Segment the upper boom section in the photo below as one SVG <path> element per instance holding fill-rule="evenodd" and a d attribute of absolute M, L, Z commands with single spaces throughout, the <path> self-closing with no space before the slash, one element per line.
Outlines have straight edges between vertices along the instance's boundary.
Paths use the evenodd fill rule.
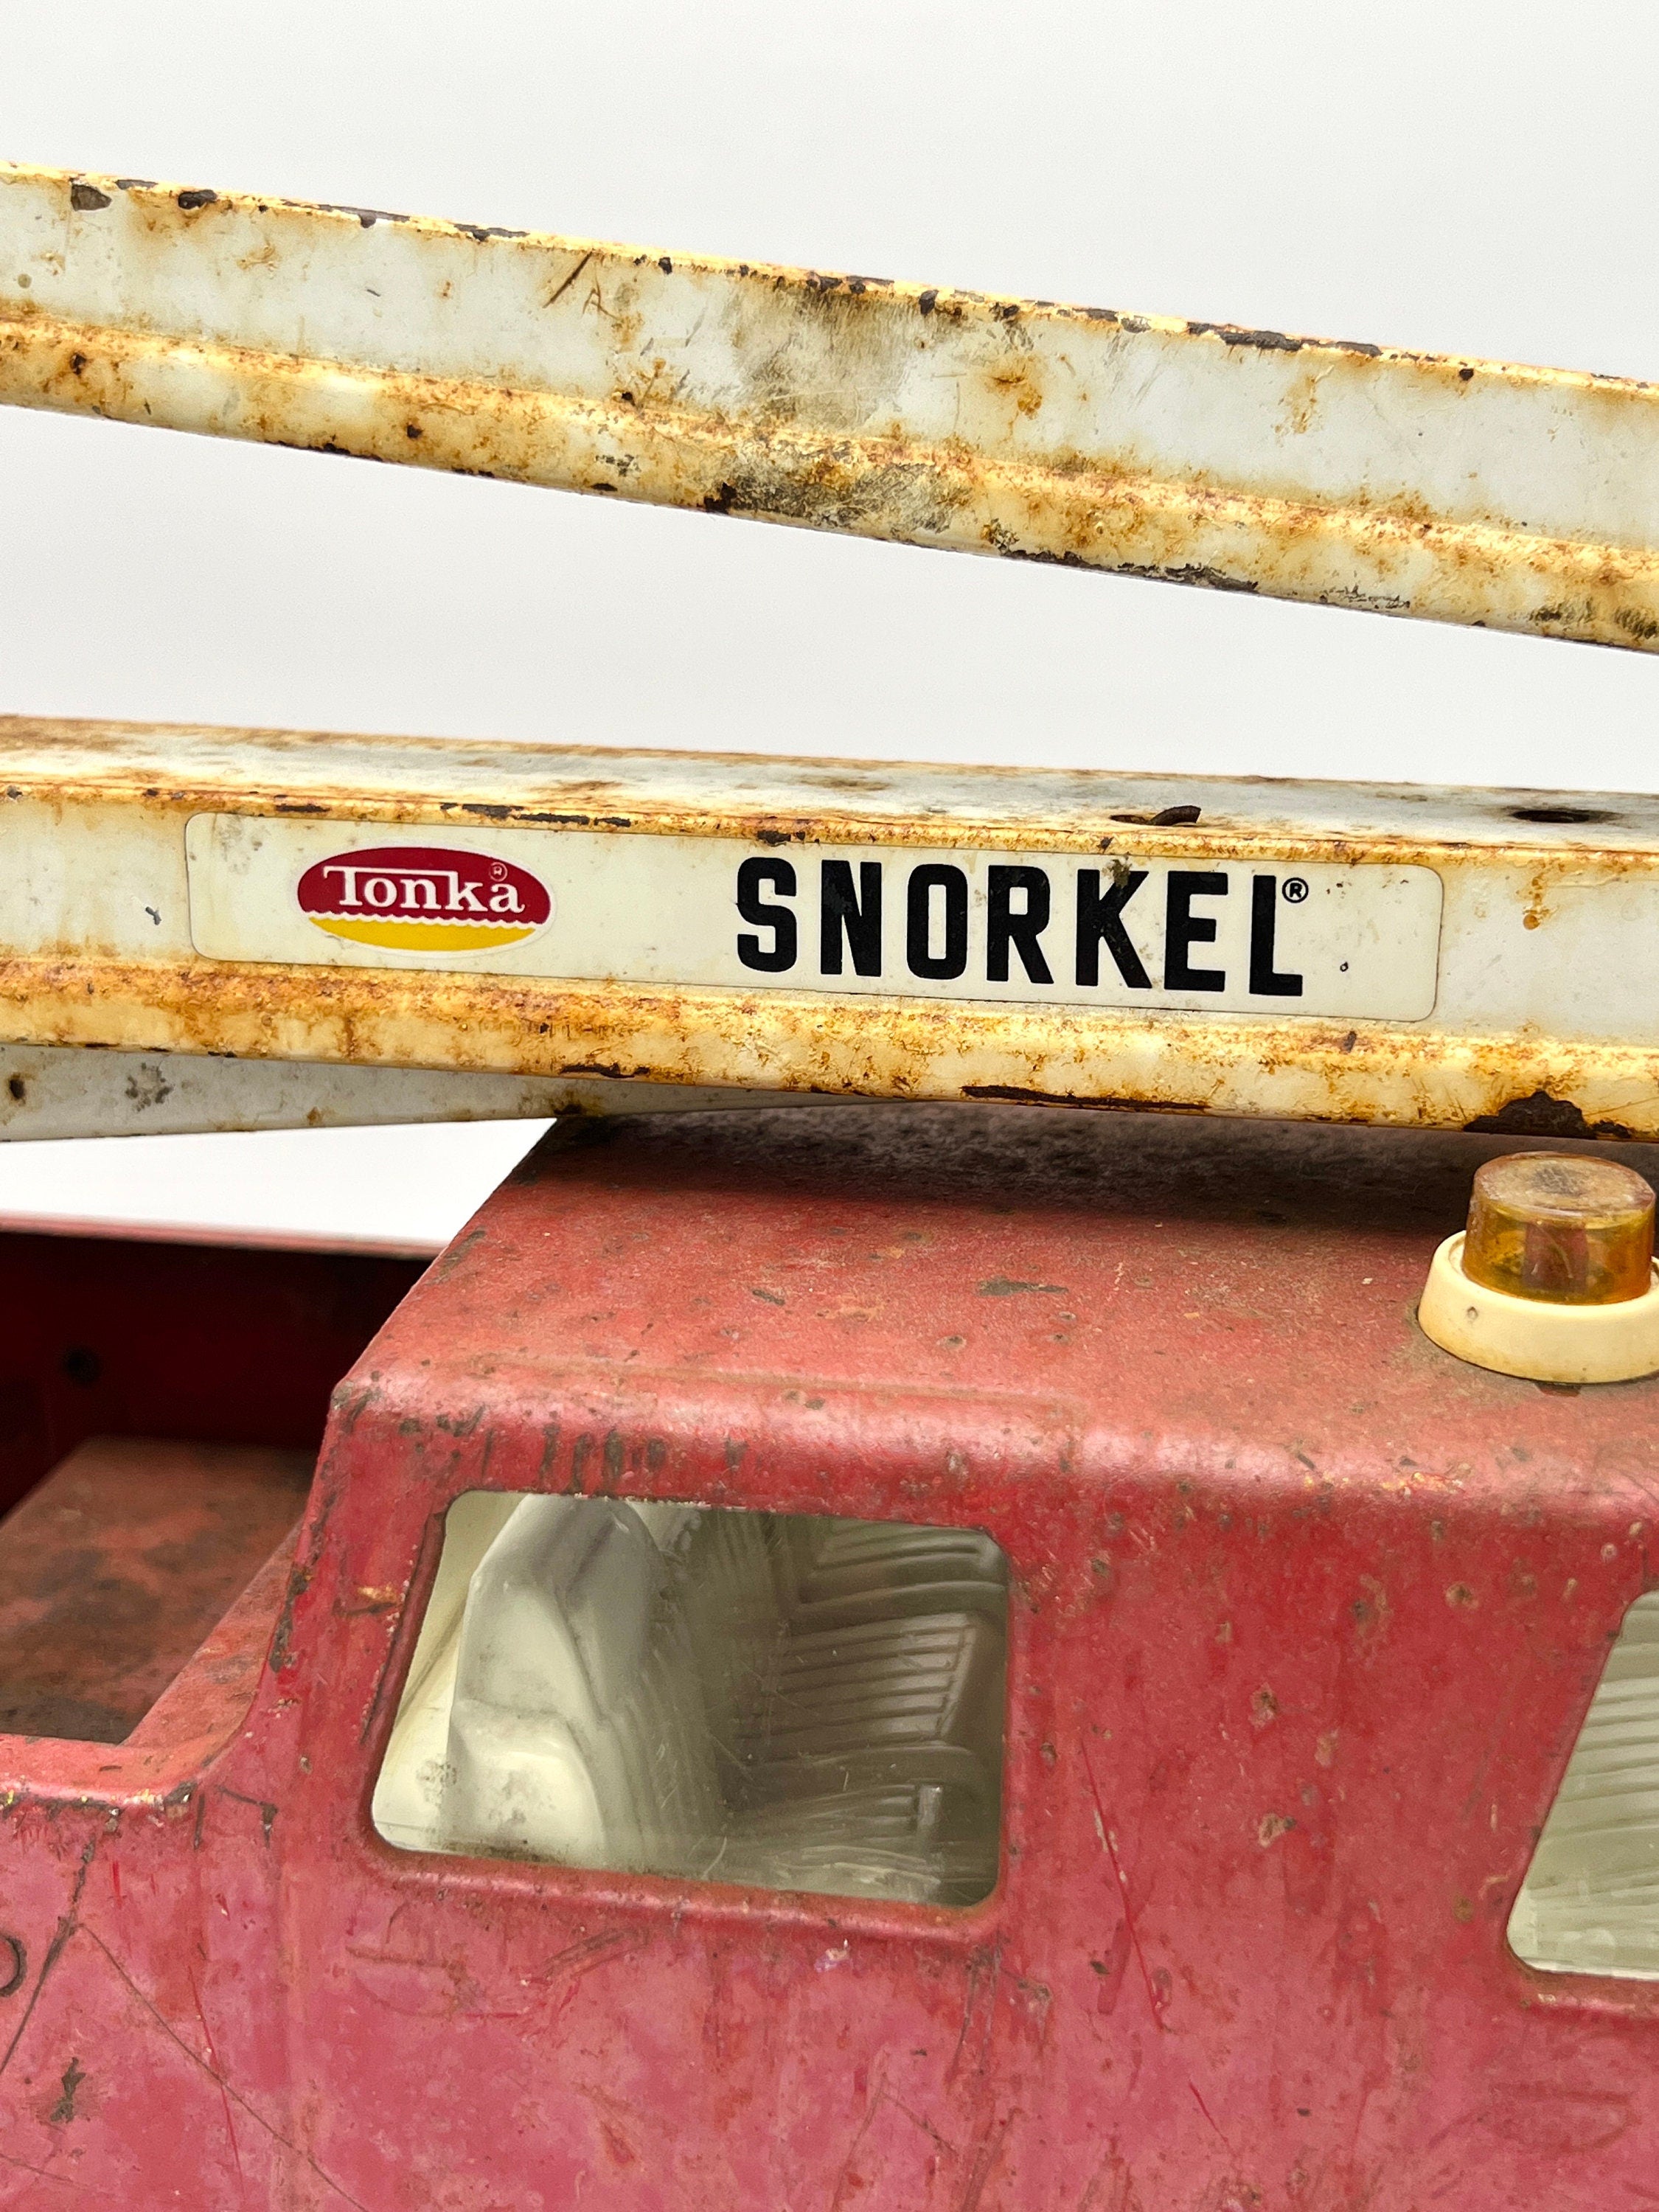
<path fill-rule="evenodd" d="M 1650 650 L 1659 642 L 1659 390 L 1635 381 L 695 257 L 135 181 L 0 167 L 0 400 L 915 543 Z"/>

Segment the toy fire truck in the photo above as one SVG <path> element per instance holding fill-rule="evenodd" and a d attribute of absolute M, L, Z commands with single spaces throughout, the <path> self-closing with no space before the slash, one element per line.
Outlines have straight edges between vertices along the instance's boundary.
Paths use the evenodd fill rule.
<path fill-rule="evenodd" d="M 0 1397 L 0 2205 L 788 2212 L 1603 2212 L 1659 2203 L 1659 1301 L 1642 1142 L 1659 1135 L 1659 801 L 1639 797 L 921 767 L 15 720 L 0 725 L 0 1118 L 8 1137 L 551 1115 L 553 1130 L 442 1254 L 11 1227 Z M 0 399 L 893 538 L 1650 649 L 1659 639 L 1659 394 L 1638 384 L 83 176 L 0 171 Z"/>

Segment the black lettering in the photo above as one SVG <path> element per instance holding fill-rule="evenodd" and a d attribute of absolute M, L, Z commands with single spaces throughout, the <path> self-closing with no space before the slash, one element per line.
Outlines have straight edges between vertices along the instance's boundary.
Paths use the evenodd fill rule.
<path fill-rule="evenodd" d="M 1051 892 L 1047 872 L 1036 866 L 993 865 L 988 870 L 987 980 L 1004 982 L 1009 980 L 1011 948 L 1018 952 L 1028 979 L 1036 984 L 1052 984 L 1053 976 L 1038 940 L 1050 917 Z M 1015 891 L 1024 892 L 1024 903 L 1021 911 L 1014 912 L 1010 902 Z"/>
<path fill-rule="evenodd" d="M 962 976 L 967 965 L 969 896 L 966 876 L 961 868 L 945 864 L 927 864 L 912 869 L 907 890 L 907 962 L 912 974 L 928 980 L 949 980 Z M 944 894 L 944 950 L 936 956 L 932 951 L 932 895 L 936 889 Z"/>
<path fill-rule="evenodd" d="M 1224 970 L 1192 968 L 1187 957 L 1193 945 L 1215 942 L 1218 924 L 1214 917 L 1194 917 L 1190 904 L 1194 896 L 1216 897 L 1228 895 L 1228 878 L 1218 872 L 1171 871 L 1168 878 L 1164 985 L 1167 990 L 1220 992 L 1227 988 Z"/>
<path fill-rule="evenodd" d="M 795 964 L 798 948 L 797 918 L 791 908 L 768 902 L 762 894 L 769 890 L 785 897 L 794 897 L 798 887 L 794 866 L 783 860 L 755 858 L 743 861 L 738 872 L 737 908 L 744 921 L 773 932 L 773 945 L 768 949 L 756 934 L 740 933 L 737 939 L 738 957 L 747 969 L 766 973 L 785 973 Z"/>
<path fill-rule="evenodd" d="M 821 875 L 820 969 L 825 976 L 842 974 L 843 942 L 851 953 L 854 973 L 866 976 L 879 976 L 882 972 L 882 864 L 878 861 L 860 862 L 860 891 L 854 896 L 851 865 L 844 860 L 823 860 Z"/>
<path fill-rule="evenodd" d="M 1096 986 L 1099 980 L 1099 949 L 1104 943 L 1123 982 L 1136 990 L 1151 988 L 1151 979 L 1124 927 L 1122 918 L 1123 909 L 1146 879 L 1146 871 L 1131 869 L 1117 873 L 1103 897 L 1100 890 L 1101 872 L 1096 869 L 1080 869 L 1077 878 L 1076 981 L 1080 986 Z"/>
<path fill-rule="evenodd" d="M 1300 996 L 1304 992 L 1303 975 L 1274 971 L 1276 918 L 1279 896 L 1279 880 L 1275 876 L 1258 874 L 1253 878 L 1251 924 L 1249 951 L 1249 990 L 1252 994 L 1282 997 Z"/>

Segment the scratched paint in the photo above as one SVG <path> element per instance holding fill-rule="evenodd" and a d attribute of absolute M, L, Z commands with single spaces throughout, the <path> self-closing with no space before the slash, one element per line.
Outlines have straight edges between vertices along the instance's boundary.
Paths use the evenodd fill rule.
<path fill-rule="evenodd" d="M 1423 1341 L 1412 1315 L 1429 1251 L 1461 1215 L 1480 1140 L 966 1109 L 678 1118 L 556 1136 L 428 1272 L 339 1389 L 292 1576 L 262 1583 L 125 1745 L 0 1739 L 0 2203 L 210 2212 L 490 2212 L 502 2205 L 827 2212 L 1409 2212 L 1640 2205 L 1655 2173 L 1654 1985 L 1530 1973 L 1506 1948 L 1504 1924 L 1614 1632 L 1650 1574 L 1659 1381 L 1565 1396 L 1454 1363 Z M 383 1848 L 368 1812 L 453 1499 L 479 1487 L 848 1515 L 986 1532 L 1011 1562 L 1003 1876 L 985 1904 L 961 1911 Z M 199 1275 L 158 1330 L 179 1423 L 203 1422 L 229 1357 L 266 1419 L 329 1305 L 270 1298 L 261 1316 Z M 51 1383 L 40 1261 L 13 1276 L 13 1373 Z M 295 1255 L 234 1255 L 246 1284 Z M 107 1246 L 77 1288 L 99 1293 Z"/>
<path fill-rule="evenodd" d="M 932 546 L 1650 650 L 1659 644 L 1659 392 L 1643 382 L 1170 318 L 596 243 L 215 191 L 12 167 L 0 168 L 0 400 Z"/>

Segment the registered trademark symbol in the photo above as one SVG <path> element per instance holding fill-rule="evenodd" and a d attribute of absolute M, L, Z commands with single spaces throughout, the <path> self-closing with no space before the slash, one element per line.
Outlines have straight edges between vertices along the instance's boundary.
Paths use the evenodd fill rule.
<path fill-rule="evenodd" d="M 1285 880 L 1282 888 L 1283 897 L 1289 902 L 1299 903 L 1306 900 L 1309 895 L 1309 886 L 1305 879 L 1296 876 Z"/>

